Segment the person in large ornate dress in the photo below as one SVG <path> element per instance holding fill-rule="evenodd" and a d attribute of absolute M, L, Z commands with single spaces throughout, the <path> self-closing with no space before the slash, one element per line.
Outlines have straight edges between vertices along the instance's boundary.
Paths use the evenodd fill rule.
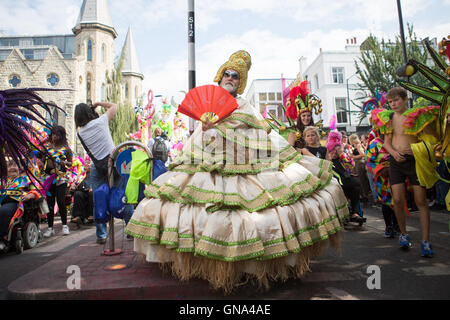
<path fill-rule="evenodd" d="M 167 173 L 161 175 L 146 187 L 145 198 L 139 204 L 124 232 L 135 237 L 134 247 L 135 251 L 146 256 L 147 262 L 159 262 L 164 269 L 170 269 L 181 281 L 199 277 L 206 280 L 216 289 L 220 288 L 229 293 L 237 285 L 252 279 L 260 286 L 268 288 L 270 280 L 285 280 L 291 277 L 301 278 L 309 269 L 310 260 L 319 255 L 330 245 L 335 248 L 340 248 L 339 232 L 343 221 L 348 215 L 347 201 L 343 191 L 333 174 L 331 162 L 314 157 L 301 155 L 281 136 L 272 129 L 255 107 L 237 95 L 244 92 L 251 63 L 251 58 L 247 51 L 237 51 L 220 68 L 214 80 L 236 98 L 239 106 L 227 117 L 210 127 L 198 126 L 185 145 L 181 154 L 171 164 Z"/>

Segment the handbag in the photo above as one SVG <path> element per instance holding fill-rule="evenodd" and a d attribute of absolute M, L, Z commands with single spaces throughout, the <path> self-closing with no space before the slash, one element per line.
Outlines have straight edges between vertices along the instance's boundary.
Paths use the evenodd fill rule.
<path fill-rule="evenodd" d="M 96 169 L 99 174 L 102 178 L 106 179 L 108 174 L 108 167 L 109 155 L 104 158 L 100 160 L 96 159 L 87 147 L 78 132 L 77 131 L 77 135 L 81 143 L 88 154 L 94 163 Z"/>

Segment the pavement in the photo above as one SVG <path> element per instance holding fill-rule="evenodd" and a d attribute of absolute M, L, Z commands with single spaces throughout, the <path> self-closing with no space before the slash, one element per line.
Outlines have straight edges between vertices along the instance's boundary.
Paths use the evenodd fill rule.
<path fill-rule="evenodd" d="M 250 286 L 245 286 L 233 295 L 224 297 L 222 293 L 211 289 L 205 280 L 191 280 L 187 282 L 181 282 L 167 273 L 161 271 L 158 264 L 145 262 L 143 257 L 136 254 L 133 250 L 134 241 L 126 238 L 123 232 L 123 224 L 115 223 L 115 248 L 121 254 L 107 255 L 110 244 L 100 245 L 94 242 L 83 243 L 12 282 L 8 288 L 8 299 L 49 300 L 81 299 L 86 300 L 126 300 L 159 299 L 177 300 L 192 299 L 276 299 L 283 298 L 283 294 L 287 295 L 286 288 L 298 289 L 300 283 L 313 284 L 320 282 L 333 281 L 341 282 L 349 280 L 358 281 L 365 286 L 368 275 L 362 271 L 368 264 L 385 264 L 387 268 L 396 263 L 394 257 L 400 254 L 397 244 L 399 239 L 383 239 L 384 225 L 381 215 L 380 209 L 366 211 L 367 223 L 363 228 L 343 231 L 343 253 L 339 256 L 331 248 L 324 257 L 312 262 L 313 273 L 284 287 L 278 284 L 272 294 L 260 295 Z M 435 277 L 437 286 L 442 286 L 445 291 L 445 282 L 449 283 L 450 260 L 448 219 L 450 215 L 446 213 L 432 213 L 432 226 L 436 231 L 434 247 L 438 257 L 420 261 L 420 246 L 416 244 L 415 250 L 398 258 L 400 263 L 407 262 L 409 269 L 403 269 L 405 285 L 420 285 L 412 280 L 413 272 L 432 272 L 443 278 Z M 342 288 L 335 284 L 327 289 L 335 299 L 353 299 Z M 367 293 L 363 299 L 387 299 L 395 297 L 394 293 L 387 295 Z M 418 214 L 407 221 L 415 220 L 416 228 L 411 227 L 411 233 L 415 238 L 419 238 Z M 355 261 L 358 250 L 362 253 L 359 261 Z M 445 240 L 440 245 L 437 236 Z M 303 298 L 289 296 L 288 299 Z M 365 237 L 364 241 L 354 241 Z M 340 268 L 338 272 L 333 272 L 336 268 Z M 406 298 L 415 299 L 412 295 Z M 401 272 L 395 267 L 395 272 Z M 409 291 L 417 290 L 412 287 Z M 373 247 L 373 251 L 366 250 Z"/>

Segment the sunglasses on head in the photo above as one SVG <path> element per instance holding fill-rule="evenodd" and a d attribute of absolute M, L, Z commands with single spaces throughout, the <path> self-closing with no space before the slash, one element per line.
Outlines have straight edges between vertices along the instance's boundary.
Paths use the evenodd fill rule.
<path fill-rule="evenodd" d="M 241 79 L 240 78 L 240 76 L 238 72 L 234 71 L 225 71 L 224 73 L 224 77 L 231 77 L 235 80 Z"/>

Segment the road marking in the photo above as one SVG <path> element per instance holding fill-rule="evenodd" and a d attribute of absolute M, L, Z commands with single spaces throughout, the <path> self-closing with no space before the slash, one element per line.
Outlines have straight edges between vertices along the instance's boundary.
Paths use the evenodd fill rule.
<path fill-rule="evenodd" d="M 338 289 L 331 287 L 329 287 L 325 289 L 327 290 L 331 293 L 333 297 L 335 297 L 340 300 L 361 300 L 356 297 L 343 290 Z"/>

